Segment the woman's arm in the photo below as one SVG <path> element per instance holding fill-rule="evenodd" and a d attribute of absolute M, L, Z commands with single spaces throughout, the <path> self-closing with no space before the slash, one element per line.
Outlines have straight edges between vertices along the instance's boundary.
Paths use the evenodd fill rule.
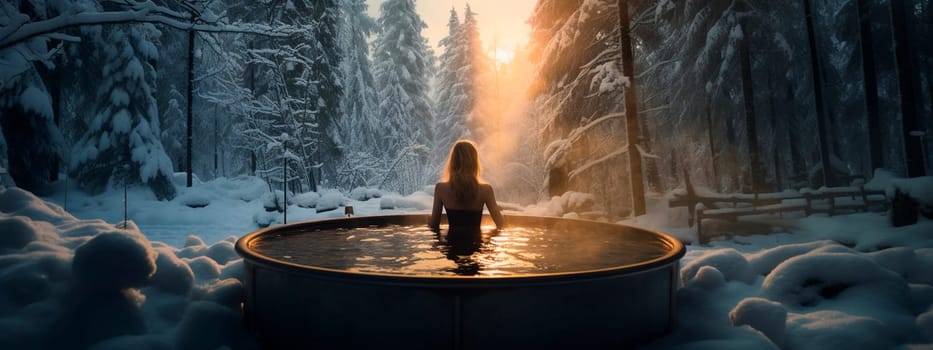
<path fill-rule="evenodd" d="M 433 230 L 439 230 L 440 226 L 440 222 L 443 204 L 441 198 L 439 191 L 440 184 L 435 184 L 433 204 L 431 216 L 428 224 L 429 228 Z"/>
<path fill-rule="evenodd" d="M 505 223 L 499 207 L 495 198 L 494 190 L 491 185 L 487 185 L 488 189 L 484 192 L 486 195 L 484 201 L 487 209 L 488 209 L 493 220 L 496 225 L 496 227 L 500 229 L 504 227 Z"/>

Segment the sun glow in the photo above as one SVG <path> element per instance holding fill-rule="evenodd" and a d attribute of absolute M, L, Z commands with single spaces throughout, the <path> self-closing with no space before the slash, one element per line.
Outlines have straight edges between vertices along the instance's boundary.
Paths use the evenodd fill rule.
<path fill-rule="evenodd" d="M 508 64 L 514 59 L 514 52 L 501 48 L 496 48 L 493 54 L 493 58 L 498 68 L 500 66 Z"/>

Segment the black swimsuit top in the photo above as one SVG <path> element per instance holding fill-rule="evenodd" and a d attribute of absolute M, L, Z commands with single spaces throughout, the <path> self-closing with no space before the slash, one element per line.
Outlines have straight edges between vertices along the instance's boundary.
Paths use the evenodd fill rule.
<path fill-rule="evenodd" d="M 448 208 L 446 210 L 449 227 L 454 227 L 479 228 L 481 224 L 483 214 L 482 210 L 477 211 L 471 210 L 453 210 Z"/>

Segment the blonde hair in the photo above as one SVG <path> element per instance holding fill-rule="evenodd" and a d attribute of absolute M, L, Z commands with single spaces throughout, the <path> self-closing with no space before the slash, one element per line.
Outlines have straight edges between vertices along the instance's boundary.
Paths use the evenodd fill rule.
<path fill-rule="evenodd" d="M 451 149 L 445 169 L 443 180 L 448 181 L 457 199 L 462 201 L 472 199 L 477 195 L 480 180 L 481 168 L 477 148 L 473 142 L 468 140 L 461 140 L 456 142 Z"/>

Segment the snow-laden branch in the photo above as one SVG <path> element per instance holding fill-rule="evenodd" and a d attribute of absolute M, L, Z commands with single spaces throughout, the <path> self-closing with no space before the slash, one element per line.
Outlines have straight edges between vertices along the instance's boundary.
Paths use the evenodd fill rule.
<path fill-rule="evenodd" d="M 572 180 L 576 176 L 595 166 L 610 160 L 616 157 L 626 153 L 628 147 L 624 145 L 617 150 L 597 159 L 595 159 L 569 172 L 568 177 Z"/>
<path fill-rule="evenodd" d="M 286 29 L 274 28 L 257 24 L 240 24 L 236 25 L 218 24 L 192 23 L 188 16 L 179 16 L 179 13 L 156 6 L 145 6 L 137 9 L 120 11 L 86 12 L 61 15 L 53 18 L 32 22 L 24 23 L 0 39 L 0 49 L 4 49 L 39 36 L 52 34 L 67 28 L 91 25 L 129 23 L 152 23 L 163 24 L 181 30 L 191 30 L 205 32 L 254 34 L 258 35 L 282 37 L 288 36 L 292 32 Z"/>

